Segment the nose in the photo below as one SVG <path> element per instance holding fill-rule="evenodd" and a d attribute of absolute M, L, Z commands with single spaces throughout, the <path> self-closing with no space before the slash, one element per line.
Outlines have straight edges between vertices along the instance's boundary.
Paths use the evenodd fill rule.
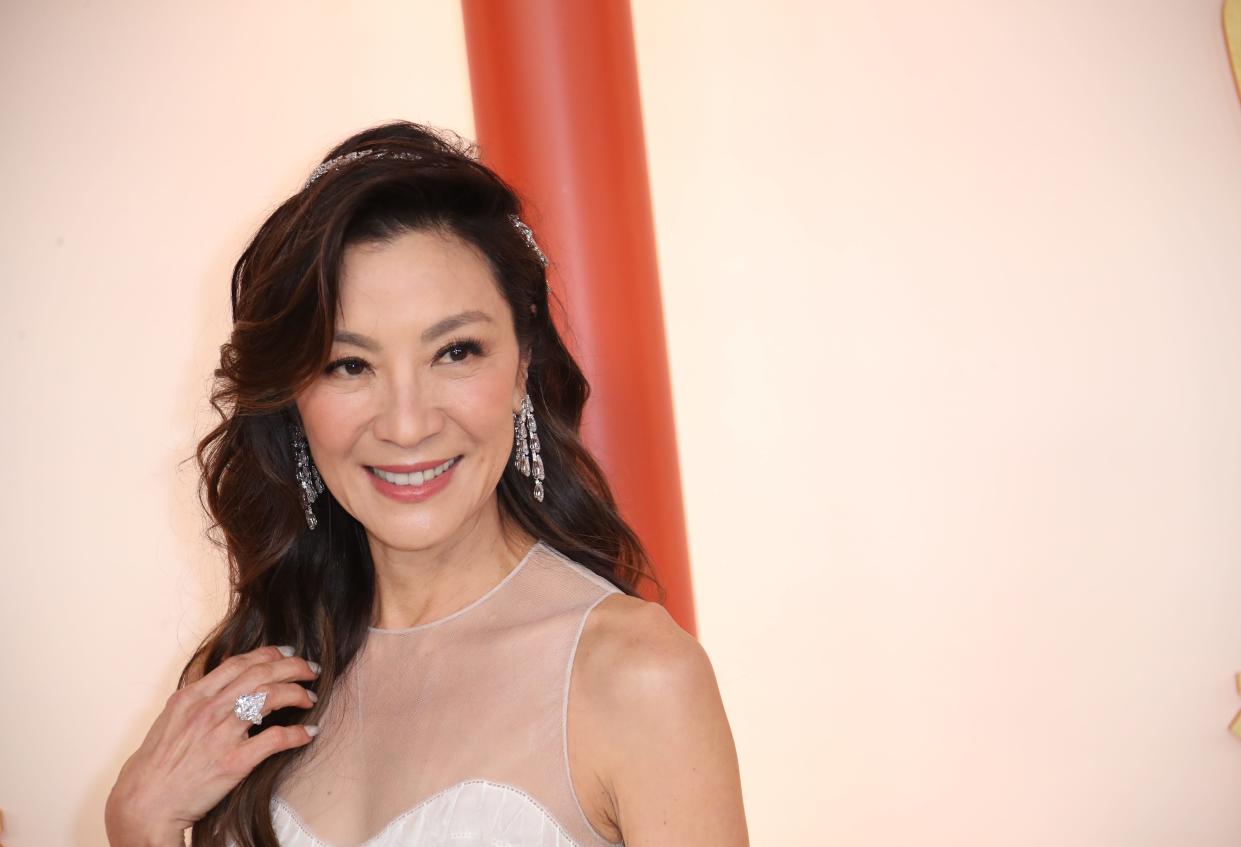
<path fill-rule="evenodd" d="M 403 449 L 413 450 L 424 441 L 443 429 L 445 416 L 435 392 L 415 373 L 391 376 L 383 381 L 376 400 L 377 406 L 372 424 L 372 430 L 376 438 Z"/>

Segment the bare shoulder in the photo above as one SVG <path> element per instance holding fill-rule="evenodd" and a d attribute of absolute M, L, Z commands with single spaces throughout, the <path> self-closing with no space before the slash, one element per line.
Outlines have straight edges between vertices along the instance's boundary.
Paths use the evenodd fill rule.
<path fill-rule="evenodd" d="M 718 704 L 720 697 L 711 661 L 699 641 L 680 627 L 663 605 L 623 594 L 614 594 L 600 601 L 587 620 L 579 643 L 575 674 L 580 674 L 581 694 L 608 723 L 611 736 L 618 741 L 618 751 L 632 750 L 631 741 L 644 737 L 670 722 L 691 719 L 703 707 Z"/>
<path fill-rule="evenodd" d="M 681 628 L 662 605 L 620 593 L 601 600 L 587 619 L 579 644 L 573 676 L 588 753 L 599 788 L 595 812 L 609 824 L 606 830 L 622 835 L 627 847 L 674 843 L 684 845 L 747 845 L 735 747 L 710 659 L 698 640 Z"/>
<path fill-rule="evenodd" d="M 683 678 L 684 672 L 697 672 L 700 683 L 703 670 L 710 672 L 710 663 L 698 640 L 681 628 L 661 604 L 619 593 L 611 595 L 600 601 L 587 620 L 579 644 L 579 659 L 587 682 L 598 694 L 623 696 L 633 685 L 656 684 L 661 686 L 672 680 L 664 677 Z"/>

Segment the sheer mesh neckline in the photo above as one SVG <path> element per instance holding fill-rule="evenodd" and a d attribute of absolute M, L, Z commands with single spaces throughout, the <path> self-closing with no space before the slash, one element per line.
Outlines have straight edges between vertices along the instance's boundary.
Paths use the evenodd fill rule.
<path fill-rule="evenodd" d="M 412 633 L 432 628 L 461 616 L 484 603 L 502 590 L 504 586 L 511 582 L 531 558 L 535 551 L 544 545 L 541 539 L 537 539 L 514 568 L 498 583 L 462 608 L 440 618 L 409 627 L 399 628 L 383 628 L 368 626 L 369 632 L 376 635 L 398 635 Z"/>
<path fill-rule="evenodd" d="M 592 609 L 621 588 L 539 539 L 500 581 L 457 612 L 411 628 L 370 632 L 317 722 L 324 729 L 309 750 L 288 769 L 277 786 L 272 821 L 283 847 L 392 847 L 415 844 L 442 847 L 621 847 L 596 831 L 577 794 L 568 749 L 569 685 L 580 639 Z"/>

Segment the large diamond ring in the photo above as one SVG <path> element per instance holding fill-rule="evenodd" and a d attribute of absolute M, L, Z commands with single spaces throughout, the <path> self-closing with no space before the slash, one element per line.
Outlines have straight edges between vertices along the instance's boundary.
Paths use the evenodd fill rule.
<path fill-rule="evenodd" d="M 266 692 L 260 691 L 239 696 L 235 701 L 234 712 L 240 719 L 249 721 L 256 725 L 262 724 L 262 711 L 266 698 Z"/>

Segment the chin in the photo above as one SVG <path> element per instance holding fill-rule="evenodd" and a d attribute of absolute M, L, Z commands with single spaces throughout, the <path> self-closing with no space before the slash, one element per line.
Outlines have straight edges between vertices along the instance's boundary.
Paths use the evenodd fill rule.
<path fill-rule="evenodd" d="M 392 550 L 415 551 L 430 549 L 449 541 L 459 534 L 463 527 L 471 522 L 470 515 L 462 513 L 449 502 L 434 508 L 428 504 L 397 506 L 385 504 L 383 514 L 371 514 L 370 519 L 361 521 L 369 536 Z"/>
<path fill-rule="evenodd" d="M 419 551 L 433 548 L 447 539 L 448 533 L 429 529 L 424 530 L 402 526 L 392 526 L 382 522 L 363 525 L 369 538 L 386 548 L 396 551 Z"/>

